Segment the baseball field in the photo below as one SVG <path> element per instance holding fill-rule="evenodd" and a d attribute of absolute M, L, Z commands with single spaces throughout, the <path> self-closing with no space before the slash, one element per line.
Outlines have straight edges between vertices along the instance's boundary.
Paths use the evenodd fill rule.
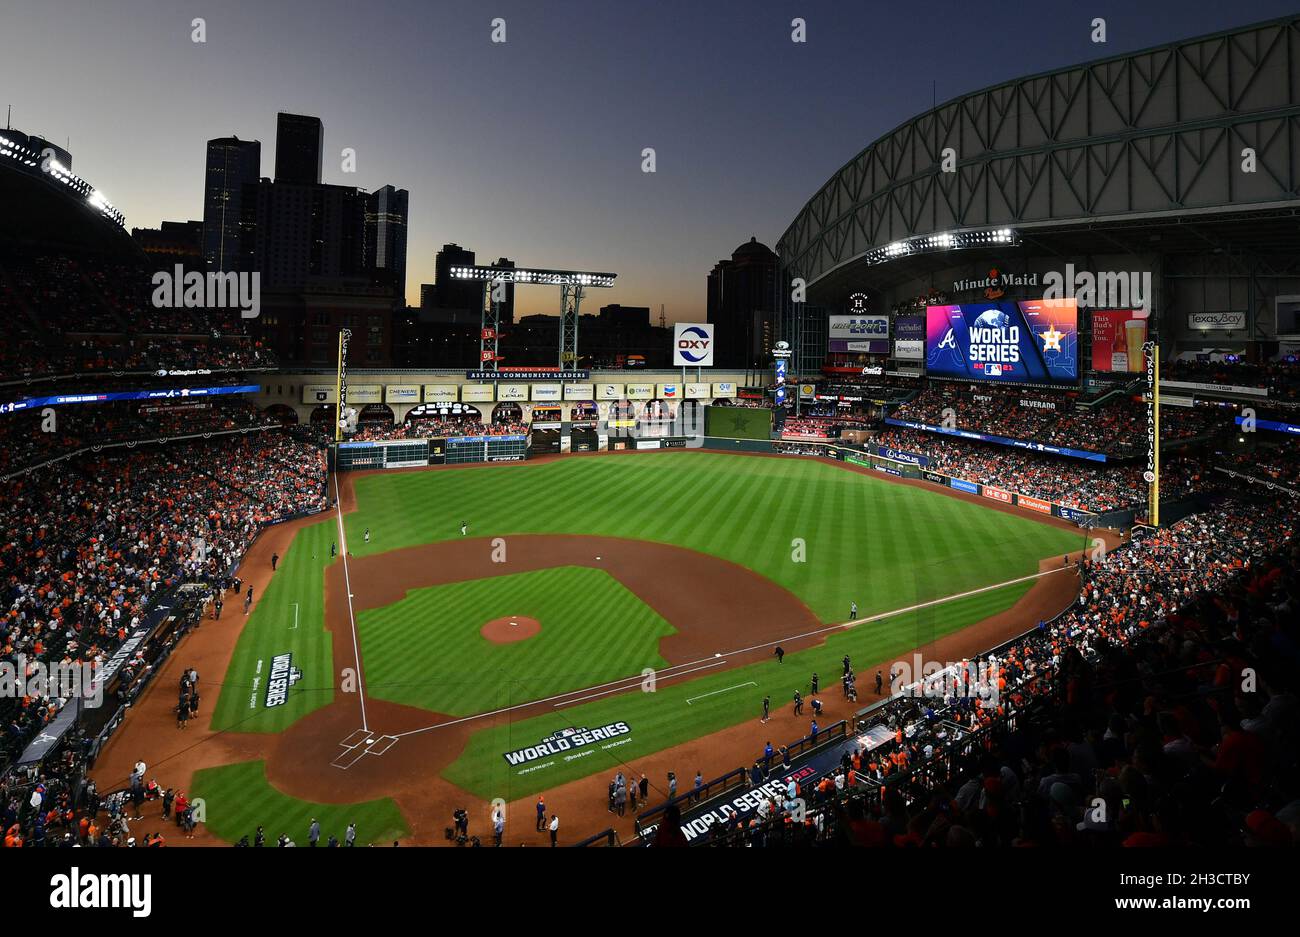
<path fill-rule="evenodd" d="M 204 799 L 208 834 L 231 842 L 262 823 L 357 820 L 361 841 L 434 841 L 454 805 L 526 802 L 541 792 L 561 801 L 601 803 L 606 774 L 656 768 L 682 751 L 679 776 L 725 771 L 749 762 L 770 730 L 795 739 L 809 729 L 783 713 L 792 694 L 821 674 L 827 725 L 856 709 L 839 694 L 840 660 L 849 654 L 865 691 L 876 669 L 922 648 L 947 648 L 981 622 L 1021 630 L 1034 625 L 1025 597 L 1052 578 L 1034 576 L 1084 545 L 1079 532 L 967 498 L 815 460 L 684 451 L 586 457 L 420 471 L 354 474 L 338 479 L 339 510 L 277 533 L 271 546 L 256 545 L 244 564 L 266 580 L 250 616 L 201 630 L 204 641 L 226 641 L 207 689 L 217 700 L 201 731 L 153 757 L 193 777 L 191 795 Z M 781 729 L 761 730 L 757 722 L 764 695 L 782 712 Z M 1062 606 L 1072 597 L 1073 580 L 1051 595 Z M 280 543 L 277 571 L 260 567 Z"/>

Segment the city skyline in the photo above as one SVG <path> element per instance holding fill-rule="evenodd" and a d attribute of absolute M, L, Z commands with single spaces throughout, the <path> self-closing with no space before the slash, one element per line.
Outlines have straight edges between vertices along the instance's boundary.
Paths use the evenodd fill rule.
<path fill-rule="evenodd" d="M 323 182 L 375 191 L 388 184 L 411 193 L 405 300 L 418 306 L 420 284 L 434 282 L 434 254 L 453 241 L 486 258 L 509 257 L 521 265 L 611 270 L 620 277 L 607 302 L 665 308 L 669 322 L 704 319 L 708 271 L 752 236 L 772 248 L 790 220 L 831 173 L 875 139 L 931 105 L 1004 80 L 1284 14 L 1287 5 L 1263 1 L 1226 10 L 1207 2 L 1129 6 L 1097 2 L 1095 10 L 1012 2 L 994 24 L 983 11 L 943 4 L 937 32 L 909 21 L 908 10 L 846 10 L 818 1 L 771 9 L 725 3 L 702 11 L 675 1 L 641 9 L 563 2 L 543 11 L 510 1 L 493 6 L 396 2 L 368 10 L 359 35 L 354 6 L 338 3 L 223 4 L 181 11 L 155 0 L 140 0 L 127 11 L 18 0 L 5 22 L 12 42 L 0 69 L 15 128 L 70 144 L 75 168 L 126 214 L 128 228 L 202 219 L 206 141 L 229 136 L 262 142 L 260 175 L 274 176 L 276 113 L 282 111 L 319 117 L 324 127 Z M 517 315 L 557 312 L 549 291 L 519 290 Z M 1091 42 L 1088 24 L 1097 16 L 1107 18 L 1107 43 Z M 807 43 L 791 42 L 792 18 L 806 21 Z M 655 149 L 656 173 L 642 172 L 644 147 Z M 491 42 L 495 16 L 505 19 L 505 43 Z M 343 172 L 344 148 L 354 150 L 356 172 Z M 205 42 L 192 42 L 196 15 L 204 20 Z M 64 58 L 50 58 L 52 36 Z"/>

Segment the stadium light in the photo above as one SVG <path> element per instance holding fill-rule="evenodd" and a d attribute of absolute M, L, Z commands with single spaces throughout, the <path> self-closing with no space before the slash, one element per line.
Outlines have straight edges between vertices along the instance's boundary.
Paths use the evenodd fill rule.
<path fill-rule="evenodd" d="M 558 286 L 575 286 L 605 288 L 612 287 L 617 274 L 596 272 L 554 270 L 533 268 L 512 268 L 489 266 L 454 266 L 449 269 L 451 277 L 458 280 L 501 282 L 531 285 Z"/>
<path fill-rule="evenodd" d="M 867 252 L 863 261 L 868 265 L 874 265 L 911 255 L 998 245 L 1014 246 L 1020 243 L 1018 235 L 1010 228 L 983 230 L 944 232 L 899 240 Z"/>

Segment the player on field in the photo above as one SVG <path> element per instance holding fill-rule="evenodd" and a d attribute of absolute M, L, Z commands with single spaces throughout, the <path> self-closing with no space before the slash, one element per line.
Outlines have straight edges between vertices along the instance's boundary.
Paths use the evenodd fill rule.
<path fill-rule="evenodd" d="M 467 526 L 468 528 L 467 522 L 463 521 L 460 526 L 460 530 L 463 537 L 467 535 Z"/>

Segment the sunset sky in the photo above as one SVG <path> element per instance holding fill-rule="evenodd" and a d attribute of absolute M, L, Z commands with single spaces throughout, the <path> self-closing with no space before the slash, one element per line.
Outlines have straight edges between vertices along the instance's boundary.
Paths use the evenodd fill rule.
<path fill-rule="evenodd" d="M 931 105 L 1003 80 L 1294 12 L 1292 2 L 1193 0 L 890 3 L 866 0 L 517 2 L 219 0 L 5 0 L 0 22 L 0 105 L 13 105 L 13 126 L 71 146 L 75 171 L 105 192 L 134 227 L 201 217 L 205 140 L 231 134 L 262 141 L 262 174 L 273 175 L 275 114 L 280 110 L 319 116 L 325 125 L 325 181 L 371 189 L 390 183 L 410 191 L 407 301 L 418 304 L 420 283 L 433 281 L 433 253 L 448 240 L 476 250 L 481 262 L 507 255 L 521 265 L 613 271 L 619 284 L 593 300 L 665 308 L 669 321 L 703 318 L 706 276 L 712 265 L 753 234 L 772 247 L 794 215 L 831 174 L 870 142 Z M 555 291 L 536 288 L 519 292 L 518 313 L 555 312 Z M 1090 22 L 1106 18 L 1108 43 L 1090 42 Z M 807 43 L 791 42 L 792 18 L 807 20 Z M 340 150 L 356 149 L 357 172 L 341 172 Z M 506 19 L 506 43 L 491 43 L 492 18 Z M 190 41 L 194 17 L 206 19 L 206 43 Z M 657 172 L 641 172 L 644 147 L 656 149 Z"/>

